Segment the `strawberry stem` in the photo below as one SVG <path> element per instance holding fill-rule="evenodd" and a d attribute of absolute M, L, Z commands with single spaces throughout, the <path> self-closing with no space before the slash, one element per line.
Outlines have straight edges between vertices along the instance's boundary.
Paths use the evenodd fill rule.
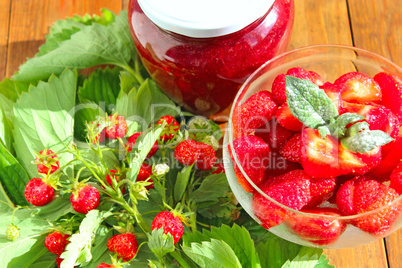
<path fill-rule="evenodd" d="M 191 268 L 191 267 L 182 257 L 180 253 L 176 250 L 172 252 L 170 252 L 170 254 L 180 265 L 180 267 L 187 268 Z"/>

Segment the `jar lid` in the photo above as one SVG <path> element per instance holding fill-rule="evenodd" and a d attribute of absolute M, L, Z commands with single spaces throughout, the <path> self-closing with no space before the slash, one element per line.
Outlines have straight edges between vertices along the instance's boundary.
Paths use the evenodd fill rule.
<path fill-rule="evenodd" d="M 272 6 L 274 0 L 176 0 L 138 0 L 140 7 L 148 17 L 152 21 L 158 26 L 163 29 L 187 36 L 200 38 L 205 37 L 213 37 L 220 36 L 232 33 L 242 29 L 264 15 Z"/>

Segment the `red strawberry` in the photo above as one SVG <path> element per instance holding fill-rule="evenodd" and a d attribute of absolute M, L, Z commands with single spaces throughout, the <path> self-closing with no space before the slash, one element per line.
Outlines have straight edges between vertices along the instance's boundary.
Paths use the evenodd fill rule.
<path fill-rule="evenodd" d="M 400 194 L 402 194 L 402 160 L 401 160 L 398 165 L 393 171 L 390 177 L 390 187 L 394 189 Z"/>
<path fill-rule="evenodd" d="M 139 132 L 135 133 L 128 138 L 128 143 L 127 141 L 126 148 L 127 152 L 133 151 L 132 150 L 134 144 L 135 146 L 136 140 L 137 140 L 139 136 L 143 134 L 143 132 Z M 157 142 L 155 142 L 148 154 L 147 157 L 148 158 L 152 157 L 158 150 L 159 148 Z"/>
<path fill-rule="evenodd" d="M 363 103 L 368 102 L 380 102 L 382 98 L 382 93 L 380 87 L 376 81 L 365 74 L 357 72 L 349 72 L 339 77 L 339 78 L 333 83 L 341 88 L 341 96 L 343 100 L 351 102 Z"/>
<path fill-rule="evenodd" d="M 309 203 L 311 199 L 310 190 L 310 182 L 311 178 L 302 170 L 294 170 L 277 177 L 272 177 L 258 186 L 265 194 L 278 202 L 286 206 L 296 210 L 300 210 Z M 291 212 L 275 204 L 256 191 L 253 196 L 252 204 L 252 208 L 255 215 L 261 222 L 262 226 L 267 229 L 280 224 L 291 216 Z"/>
<path fill-rule="evenodd" d="M 324 83 L 324 82 L 321 76 L 317 73 L 313 71 L 308 71 L 309 74 L 311 78 L 310 78 L 311 80 L 310 81 L 319 86 L 323 85 Z"/>
<path fill-rule="evenodd" d="M 119 174 L 119 172 L 115 170 L 110 170 L 108 174 L 106 176 L 106 181 L 112 188 L 113 186 L 113 182 L 114 180 L 116 184 L 117 183 L 120 181 L 120 175 L 112 175 L 115 174 Z M 124 195 L 125 192 L 125 189 L 122 187 L 121 186 L 121 191 Z"/>
<path fill-rule="evenodd" d="M 146 186 L 146 189 L 150 189 L 154 188 L 154 185 L 152 179 L 148 179 L 150 180 L 147 179 L 152 176 L 153 172 L 152 171 L 152 166 L 146 163 L 142 163 L 136 180 L 139 181 L 145 181 L 147 180 L 153 183 L 150 185 Z"/>
<path fill-rule="evenodd" d="M 356 212 L 360 214 L 374 210 L 385 206 L 385 208 L 370 214 L 357 218 L 354 224 L 359 228 L 364 231 L 374 235 L 381 236 L 385 235 L 392 227 L 393 224 L 401 214 L 402 210 L 402 201 L 400 200 L 390 206 L 389 203 L 393 202 L 399 195 L 395 190 L 375 180 L 367 180 L 356 185 L 354 192 L 354 203 L 356 208 Z"/>
<path fill-rule="evenodd" d="M 229 147 L 233 159 L 233 153 L 235 153 L 240 165 L 244 171 L 254 184 L 258 185 L 264 178 L 265 170 L 267 166 L 266 160 L 270 160 L 269 156 L 270 150 L 268 144 L 261 139 L 252 135 L 244 136 L 233 141 L 233 152 L 231 147 Z M 234 168 L 238 181 L 246 191 L 253 192 L 254 187 L 247 180 L 242 173 L 239 167 L 234 160 Z"/>
<path fill-rule="evenodd" d="M 182 222 L 179 216 L 175 216 L 172 212 L 166 211 L 162 211 L 156 215 L 152 222 L 152 227 L 151 225 L 152 230 L 162 228 L 164 234 L 168 234 L 172 235 L 175 244 L 180 240 L 184 232 Z"/>
<path fill-rule="evenodd" d="M 108 116 L 107 125 L 105 129 L 105 133 L 106 137 L 110 139 L 114 139 L 121 138 L 125 136 L 128 128 L 127 123 L 123 116 L 121 116 L 117 114 Z"/>
<path fill-rule="evenodd" d="M 118 258 L 122 258 L 123 261 L 128 261 L 134 258 L 138 250 L 138 243 L 136 238 L 134 234 L 127 232 L 127 233 L 115 235 L 110 238 L 107 243 L 107 248 L 111 251 L 115 253 L 116 253 Z"/>
<path fill-rule="evenodd" d="M 284 144 L 280 150 L 279 153 L 286 159 L 293 162 L 301 163 L 302 147 L 301 133 L 297 133 Z"/>
<path fill-rule="evenodd" d="M 90 129 L 86 131 L 88 136 L 87 138 L 89 141 L 95 144 L 96 143 L 101 143 L 104 141 L 105 137 L 105 129 L 103 123 L 102 125 L 97 122 L 99 121 L 91 121 L 88 126 Z"/>
<path fill-rule="evenodd" d="M 263 158 L 263 164 L 266 168 L 265 173 L 265 179 L 267 179 L 272 176 L 279 176 L 284 174 L 292 170 L 298 169 L 302 169 L 302 166 L 298 163 L 290 161 L 289 161 L 283 157 L 283 156 L 278 153 L 274 152 L 269 152 L 269 154 Z"/>
<path fill-rule="evenodd" d="M 275 117 L 279 124 L 283 127 L 289 130 L 296 131 L 301 131 L 303 127 L 303 123 L 298 120 L 291 112 L 290 108 L 289 108 L 287 103 L 284 103 L 276 110 Z"/>
<path fill-rule="evenodd" d="M 278 124 L 278 122 L 274 119 L 265 124 L 265 125 L 255 130 L 255 136 L 259 137 L 265 141 L 269 146 L 271 150 L 272 151 L 277 152 L 282 146 L 284 144 L 294 135 L 294 132 L 287 129 Z"/>
<path fill-rule="evenodd" d="M 163 116 L 158 120 L 157 125 L 163 125 L 164 122 L 166 122 L 166 124 L 161 134 L 160 139 L 161 141 L 165 141 L 165 142 L 173 139 L 176 133 L 179 131 L 180 125 L 174 117 L 169 115 L 165 115 L 167 116 Z"/>
<path fill-rule="evenodd" d="M 83 213 L 85 214 L 89 212 L 90 210 L 95 209 L 97 208 L 100 202 L 100 196 L 99 192 L 94 186 L 86 184 L 80 184 L 73 192 L 70 198 L 71 203 L 75 211 L 79 213 Z"/>
<path fill-rule="evenodd" d="M 402 158 L 402 136 L 400 135 L 396 140 L 382 147 L 382 159 L 381 163 L 371 170 L 370 173 L 373 177 L 384 181 L 388 180 L 392 172 L 396 167 Z"/>
<path fill-rule="evenodd" d="M 216 153 L 214 149 L 210 145 L 192 140 L 185 140 L 178 145 L 175 149 L 174 155 L 175 159 L 184 165 L 190 166 L 195 163 L 195 166 L 203 170 L 211 170 L 216 161 Z"/>
<path fill-rule="evenodd" d="M 216 174 L 225 173 L 224 164 L 221 162 L 217 162 L 216 164 L 215 162 L 214 169 L 215 169 L 212 173 L 212 174 Z"/>
<path fill-rule="evenodd" d="M 381 151 L 377 149 L 376 154 L 371 155 L 370 152 L 363 155 L 354 153 L 344 148 L 338 141 L 338 140 L 328 135 L 324 140 L 320 135 L 317 129 L 305 128 L 302 133 L 302 141 L 303 145 L 302 150 L 302 165 L 307 174 L 315 178 L 322 178 L 335 177 L 351 173 L 358 174 L 363 174 L 369 170 L 369 164 L 371 166 L 378 162 L 378 158 L 381 157 Z M 366 156 L 368 164 L 362 160 L 362 156 Z"/>
<path fill-rule="evenodd" d="M 347 181 L 341 185 L 336 194 L 336 202 L 337 206 L 343 215 L 353 215 L 357 214 L 356 207 L 354 202 L 355 198 L 354 195 L 355 187 L 362 182 L 366 180 L 370 180 L 370 178 L 366 176 L 357 176 L 352 179 Z"/>
<path fill-rule="evenodd" d="M 96 268 L 119 268 L 123 266 L 121 266 L 111 265 L 104 263 L 99 264 Z"/>
<path fill-rule="evenodd" d="M 341 215 L 337 209 L 331 208 L 316 208 L 312 209 L 302 209 L 301 211 L 305 213 L 314 214 L 313 216 L 308 215 L 294 214 L 296 216 L 291 218 L 288 222 L 286 222 L 293 232 L 298 235 L 303 239 L 312 243 L 316 245 L 327 245 L 332 243 L 336 241 L 339 237 L 346 229 L 346 223 L 343 221 L 338 219 Z M 320 217 L 320 215 L 332 216 L 330 217 Z"/>
<path fill-rule="evenodd" d="M 314 84 L 315 78 L 313 78 L 310 72 L 301 67 L 295 67 L 287 70 L 286 75 L 287 75 L 295 77 L 302 79 L 308 80 Z M 315 75 L 314 75 L 315 77 L 317 76 Z"/>
<path fill-rule="evenodd" d="M 56 259 L 56 263 L 57 267 L 61 267 L 61 264 L 64 259 L 60 258 L 60 257 L 59 255 Z"/>
<path fill-rule="evenodd" d="M 286 93 L 286 75 L 284 74 L 280 74 L 274 79 L 271 90 L 272 92 L 272 97 L 275 102 L 277 105 L 281 105 L 286 102 L 287 98 Z"/>
<path fill-rule="evenodd" d="M 337 179 L 333 177 L 331 178 L 312 178 L 310 184 L 310 189 L 311 199 L 308 205 L 309 207 L 313 207 L 318 206 L 329 199 L 334 193 L 336 187 Z"/>
<path fill-rule="evenodd" d="M 402 81 L 400 77 L 383 72 L 375 74 L 374 79 L 379 85 L 382 91 L 382 104 L 391 110 L 394 114 L 398 116 L 399 120 L 402 121 Z"/>
<path fill-rule="evenodd" d="M 243 103 L 235 108 L 233 112 L 233 116 L 232 120 L 233 124 L 235 137 L 238 137 L 252 133 L 253 131 L 262 126 L 271 120 L 277 108 L 277 104 L 273 101 L 271 93 L 268 91 L 264 90 L 254 94 L 250 97 Z"/>
<path fill-rule="evenodd" d="M 320 86 L 321 90 L 322 88 L 326 94 L 332 101 L 338 109 L 338 111 L 341 115 L 343 112 L 343 102 L 341 98 L 341 89 L 340 87 L 329 82 L 327 82 Z"/>
<path fill-rule="evenodd" d="M 50 252 L 56 254 L 56 255 L 60 255 L 65 251 L 65 247 L 71 242 L 67 239 L 71 236 L 67 234 L 64 234 L 58 231 L 54 231 L 46 236 L 45 241 L 45 246 Z"/>
<path fill-rule="evenodd" d="M 52 201 L 54 194 L 54 188 L 47 184 L 43 179 L 37 178 L 32 178 L 26 185 L 24 194 L 27 201 L 31 204 L 35 206 L 43 206 L 47 204 L 51 201 Z"/>
<path fill-rule="evenodd" d="M 41 151 L 40 151 L 38 155 L 35 158 L 35 162 L 37 166 L 38 173 L 46 174 L 50 173 L 48 174 L 54 173 L 58 168 L 59 170 L 59 162 L 58 157 L 52 150 L 46 149 Z"/>

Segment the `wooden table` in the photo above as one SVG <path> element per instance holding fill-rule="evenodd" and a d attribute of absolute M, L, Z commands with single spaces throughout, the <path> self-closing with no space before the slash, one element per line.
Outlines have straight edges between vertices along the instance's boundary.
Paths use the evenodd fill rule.
<path fill-rule="evenodd" d="M 375 52 L 402 66 L 402 17 L 401 0 L 295 0 L 296 15 L 290 49 L 313 44 L 323 44 L 327 43 L 352 45 Z M 129 0 L 0 0 L 0 79 L 11 76 L 26 59 L 33 56 L 44 41 L 44 37 L 50 25 L 56 20 L 78 14 L 78 15 L 98 13 L 100 9 L 104 7 L 116 12 L 127 7 Z M 356 248 L 336 250 L 325 250 L 325 254 L 331 259 L 331 264 L 341 268 L 346 267 L 358 268 L 363 267 L 389 267 L 393 268 L 402 267 L 402 230 L 384 239 L 374 243 Z"/>

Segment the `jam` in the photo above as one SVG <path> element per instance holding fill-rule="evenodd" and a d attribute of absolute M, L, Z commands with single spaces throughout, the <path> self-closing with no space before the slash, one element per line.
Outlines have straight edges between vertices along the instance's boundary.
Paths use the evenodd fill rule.
<path fill-rule="evenodd" d="M 144 12 L 137 0 L 131 0 L 129 4 L 129 21 L 132 38 L 142 62 L 152 78 L 165 93 L 174 101 L 185 109 L 193 113 L 207 116 L 215 114 L 230 106 L 238 90 L 252 72 L 268 60 L 287 49 L 294 18 L 294 5 L 293 0 L 276 0 L 263 16 L 243 28 L 232 33 L 210 37 L 192 37 L 170 31 L 157 26 Z"/>

